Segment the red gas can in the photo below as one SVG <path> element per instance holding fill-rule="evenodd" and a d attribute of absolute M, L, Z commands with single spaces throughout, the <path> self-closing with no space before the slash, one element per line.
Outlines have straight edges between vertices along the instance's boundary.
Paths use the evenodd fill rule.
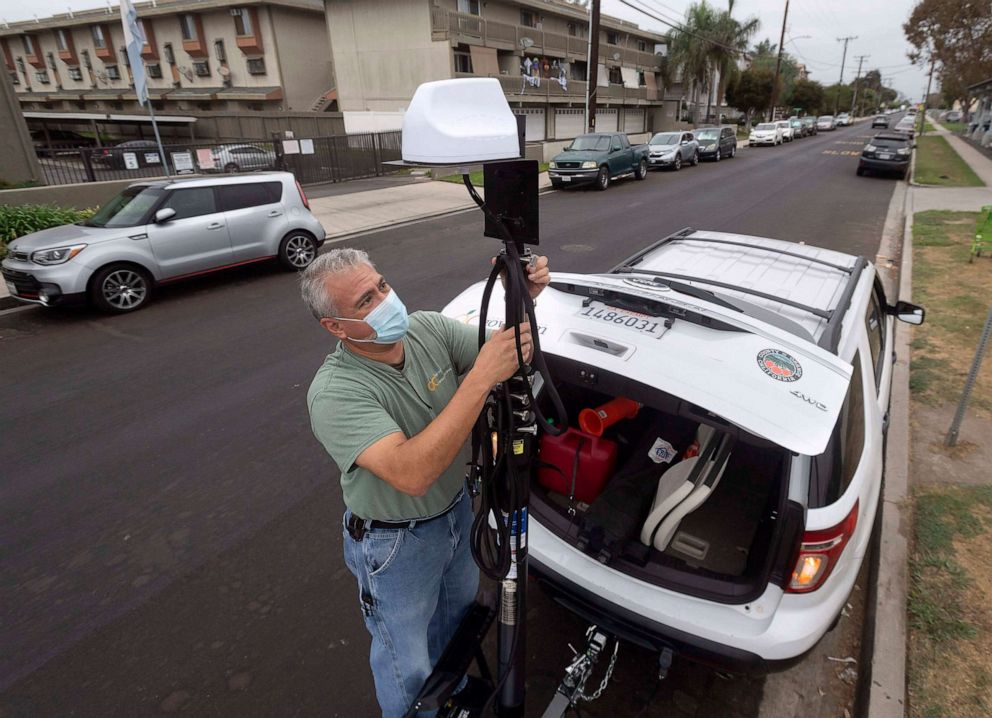
<path fill-rule="evenodd" d="M 578 454 L 578 467 L 575 473 L 575 498 L 586 503 L 592 503 L 599 495 L 608 479 L 612 476 L 617 456 L 617 445 L 614 441 L 594 436 L 570 427 L 560 436 L 545 434 L 540 441 L 540 461 L 556 468 L 540 467 L 538 473 L 539 482 L 545 488 L 568 496 L 571 492 L 573 469 Z"/>

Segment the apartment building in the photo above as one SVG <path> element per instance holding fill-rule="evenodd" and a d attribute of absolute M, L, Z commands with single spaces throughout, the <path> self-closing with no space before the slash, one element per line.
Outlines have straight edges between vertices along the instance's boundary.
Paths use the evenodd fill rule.
<path fill-rule="evenodd" d="M 288 110 L 302 111 L 334 109 L 335 96 L 323 0 L 152 0 L 134 3 L 147 41 L 141 52 L 154 109 L 164 112 Z M 48 111 L 54 113 L 136 111 L 140 108 L 134 93 L 119 11 L 109 7 L 0 26 L 0 50 L 22 111 Z"/>
<path fill-rule="evenodd" d="M 556 0 L 324 0 L 339 104 L 348 132 L 399 128 L 403 111 L 420 82 L 453 78 L 486 76 L 498 78 L 513 112 L 526 116 L 527 141 L 567 139 L 583 132 L 589 38 L 588 14 L 582 7 Z M 597 130 L 639 133 L 660 128 L 675 121 L 672 102 L 666 111 L 659 72 L 666 37 L 639 28 L 636 24 L 603 15 L 601 19 L 598 70 Z"/>

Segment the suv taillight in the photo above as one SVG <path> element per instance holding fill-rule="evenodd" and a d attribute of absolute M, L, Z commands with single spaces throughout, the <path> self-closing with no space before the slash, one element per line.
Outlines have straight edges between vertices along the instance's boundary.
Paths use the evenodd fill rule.
<path fill-rule="evenodd" d="M 301 200 L 305 207 L 309 210 L 310 206 L 307 198 L 301 185 L 298 180 L 295 183 L 299 193 Z"/>
<path fill-rule="evenodd" d="M 804 533 L 798 556 L 790 582 L 786 590 L 790 593 L 806 593 L 818 589 L 825 581 L 837 563 L 857 524 L 859 501 L 856 501 L 852 509 L 842 522 L 829 529 L 810 531 Z"/>

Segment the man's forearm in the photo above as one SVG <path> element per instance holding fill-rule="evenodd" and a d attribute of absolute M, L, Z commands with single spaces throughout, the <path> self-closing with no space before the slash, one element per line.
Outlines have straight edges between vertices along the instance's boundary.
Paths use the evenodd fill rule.
<path fill-rule="evenodd" d="M 470 371 L 447 405 L 436 418 L 420 432 L 397 446 L 394 465 L 397 471 L 407 474 L 413 493 L 423 494 L 455 459 L 468 437 L 492 386 L 476 372 Z"/>

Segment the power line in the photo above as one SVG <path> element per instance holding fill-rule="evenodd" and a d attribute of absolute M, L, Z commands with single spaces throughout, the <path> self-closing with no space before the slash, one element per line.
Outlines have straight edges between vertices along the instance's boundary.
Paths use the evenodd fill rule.
<path fill-rule="evenodd" d="M 690 36 L 724 49 L 735 54 L 744 54 L 739 50 L 731 46 L 714 39 L 695 32 L 690 30 L 680 23 L 668 19 L 648 10 L 643 7 L 639 7 L 626 0 L 617 0 L 622 4 L 651 18 L 667 26 Z M 640 5 L 644 0 L 634 0 Z"/>

